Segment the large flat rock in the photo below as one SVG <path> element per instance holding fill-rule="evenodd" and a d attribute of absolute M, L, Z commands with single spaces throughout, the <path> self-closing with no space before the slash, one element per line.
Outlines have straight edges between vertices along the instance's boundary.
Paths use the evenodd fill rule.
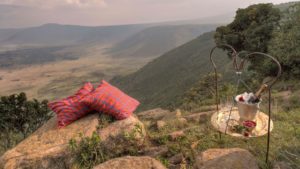
<path fill-rule="evenodd" d="M 146 134 L 143 123 L 138 120 L 134 115 L 126 119 L 114 122 L 103 128 L 97 129 L 99 125 L 98 114 L 91 114 L 77 121 L 62 129 L 58 129 L 57 126 L 56 117 L 54 117 L 47 122 L 35 132 L 12 149 L 6 152 L 0 159 L 0 169 L 12 169 L 23 168 L 44 169 L 48 168 L 55 169 L 61 169 L 73 167 L 71 154 L 69 148 L 68 149 L 70 139 L 80 140 L 80 133 L 84 137 L 90 137 L 96 131 L 102 140 L 108 142 L 107 146 L 113 145 L 114 137 L 124 136 L 124 133 L 132 133 L 136 140 L 136 144 L 138 145 L 142 144 L 145 138 Z"/>
<path fill-rule="evenodd" d="M 69 155 L 68 146 L 69 140 L 73 138 L 78 139 L 80 132 L 84 136 L 91 136 L 96 129 L 98 125 L 98 114 L 92 114 L 75 122 L 64 128 L 60 129 L 57 128 L 57 124 L 56 117 L 54 117 L 47 122 L 40 128 L 35 132 L 12 149 L 6 152 L 0 159 L 0 168 L 10 169 L 23 168 L 63 168 L 67 165 L 68 161 L 68 153 Z"/>
<path fill-rule="evenodd" d="M 166 169 L 160 162 L 150 157 L 145 156 L 143 157 L 139 157 L 125 156 L 127 157 L 116 158 L 103 163 L 99 165 L 94 167 L 94 169 Z"/>

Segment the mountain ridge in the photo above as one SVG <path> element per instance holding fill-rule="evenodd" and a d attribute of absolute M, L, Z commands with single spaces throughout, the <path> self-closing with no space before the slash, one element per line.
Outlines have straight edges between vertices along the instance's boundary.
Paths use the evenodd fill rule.
<path fill-rule="evenodd" d="M 216 24 L 188 24 L 186 25 L 163 25 L 152 27 L 146 28 L 139 32 L 117 43 L 110 48 L 107 52 L 114 57 L 118 58 L 119 57 L 141 57 L 158 56 L 187 42 L 197 37 L 203 33 L 214 30 L 218 25 Z"/>

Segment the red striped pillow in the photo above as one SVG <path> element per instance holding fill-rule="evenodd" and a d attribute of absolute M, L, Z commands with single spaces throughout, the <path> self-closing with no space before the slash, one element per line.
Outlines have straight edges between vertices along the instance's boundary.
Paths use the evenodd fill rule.
<path fill-rule="evenodd" d="M 89 95 L 83 99 L 83 102 L 94 110 L 105 113 L 111 115 L 117 119 L 119 120 L 124 119 L 130 116 L 136 109 L 140 103 L 138 101 L 122 92 L 122 91 L 103 80 L 101 84 Z"/>
<path fill-rule="evenodd" d="M 68 125 L 74 121 L 84 116 L 89 113 L 92 109 L 81 102 L 84 98 L 84 97 L 91 93 L 94 89 L 93 85 L 89 82 L 84 84 L 76 93 L 76 94 L 60 100 L 49 103 L 48 106 L 50 109 L 56 113 L 58 122 L 58 127 L 60 128 L 64 127 Z"/>

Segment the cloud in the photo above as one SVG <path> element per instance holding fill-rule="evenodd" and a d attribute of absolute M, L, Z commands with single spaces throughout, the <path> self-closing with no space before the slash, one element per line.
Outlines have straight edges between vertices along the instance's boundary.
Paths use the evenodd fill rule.
<path fill-rule="evenodd" d="M 93 5 L 100 6 L 105 6 L 107 5 L 105 1 L 103 0 L 65 0 L 66 3 L 73 5 L 82 6 L 80 7 L 85 6 L 85 7 L 88 6 L 95 6 Z"/>

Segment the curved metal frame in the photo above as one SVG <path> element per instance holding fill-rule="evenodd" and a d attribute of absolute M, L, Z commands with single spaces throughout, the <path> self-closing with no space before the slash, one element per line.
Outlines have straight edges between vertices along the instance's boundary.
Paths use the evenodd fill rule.
<path fill-rule="evenodd" d="M 213 48 L 212 49 L 210 53 L 210 60 L 213 66 L 215 75 L 215 80 L 216 106 L 217 112 L 219 112 L 219 99 L 218 86 L 218 82 L 217 67 L 213 59 L 213 54 L 216 48 L 227 48 L 231 50 L 232 51 L 233 61 L 233 66 L 236 72 L 241 72 L 243 71 L 245 62 L 249 59 L 260 55 L 266 57 L 270 59 L 277 64 L 278 68 L 277 76 L 274 78 L 264 83 L 268 85 L 268 117 L 269 115 L 268 122 L 268 127 L 267 142 L 266 159 L 266 163 L 268 162 L 270 143 L 270 132 L 271 112 L 271 91 L 272 87 L 276 82 L 278 80 L 282 73 L 282 68 L 278 60 L 274 57 L 270 55 L 264 53 L 258 52 L 253 52 L 248 54 L 241 60 L 239 64 L 238 63 L 238 58 L 243 51 L 238 53 L 233 47 L 227 44 L 220 44 L 222 45 L 218 45 Z M 226 134 L 227 127 L 226 125 L 225 134 Z M 230 116 L 229 114 L 229 118 L 230 120 Z M 221 139 L 221 134 L 220 137 Z"/>

